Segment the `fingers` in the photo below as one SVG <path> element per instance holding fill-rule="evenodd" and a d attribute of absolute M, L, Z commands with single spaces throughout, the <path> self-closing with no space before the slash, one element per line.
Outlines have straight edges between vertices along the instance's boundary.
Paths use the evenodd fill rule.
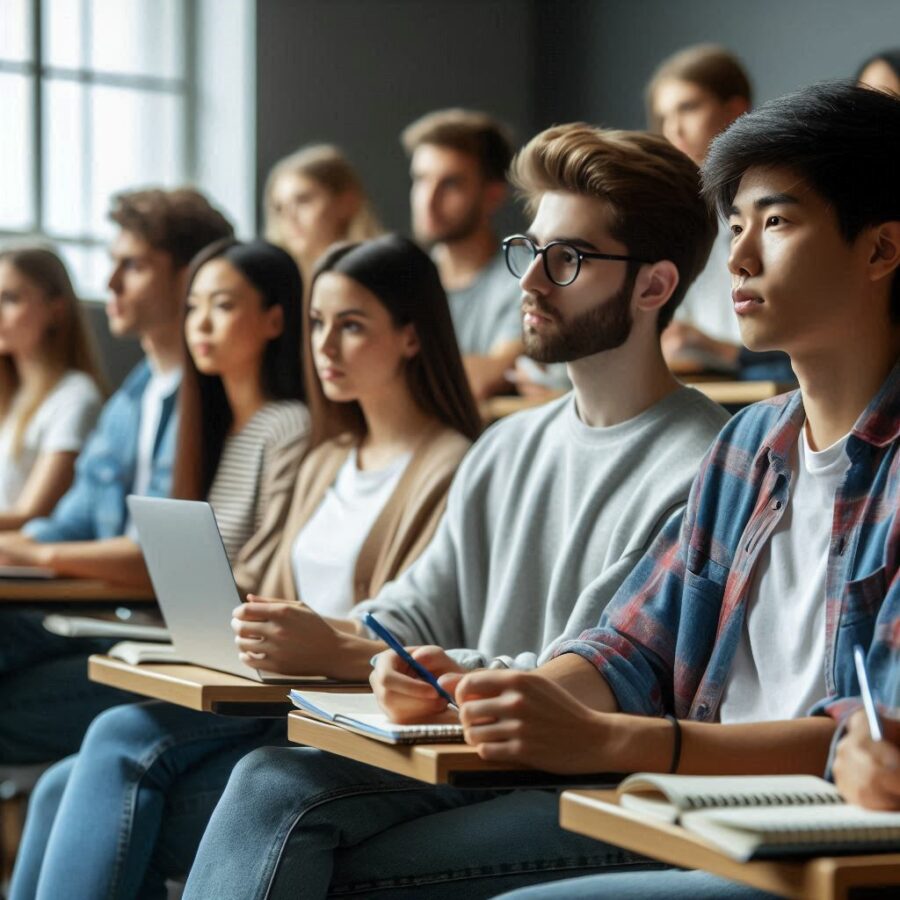
<path fill-rule="evenodd" d="M 465 671 L 442 648 L 435 646 L 422 646 L 410 649 L 410 655 L 432 673 L 438 676 L 448 672 L 461 672 Z"/>
<path fill-rule="evenodd" d="M 524 673 L 510 670 L 497 670 L 483 669 L 466 674 L 461 680 L 456 690 L 459 702 L 464 703 L 477 697 L 485 697 L 496 696 L 505 690 L 518 686 L 521 682 Z"/>

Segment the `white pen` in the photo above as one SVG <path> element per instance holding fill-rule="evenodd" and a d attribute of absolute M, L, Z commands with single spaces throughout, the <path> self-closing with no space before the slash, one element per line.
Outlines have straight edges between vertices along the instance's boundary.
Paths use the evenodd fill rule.
<path fill-rule="evenodd" d="M 868 722 L 871 739 L 875 741 L 883 741 L 883 734 L 881 723 L 870 687 L 865 666 L 865 653 L 861 645 L 855 645 L 853 651 L 854 661 L 862 699 Z"/>

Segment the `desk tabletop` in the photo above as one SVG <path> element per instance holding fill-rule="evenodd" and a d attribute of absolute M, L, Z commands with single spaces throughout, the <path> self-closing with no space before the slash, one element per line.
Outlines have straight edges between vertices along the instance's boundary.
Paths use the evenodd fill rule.
<path fill-rule="evenodd" d="M 93 579 L 60 578 L 56 579 L 4 579 L 0 580 L 0 604 L 9 603 L 63 604 L 67 603 L 80 604 L 121 602 L 134 603 L 155 603 L 155 597 L 151 589 L 121 586 Z"/>
<path fill-rule="evenodd" d="M 731 406 L 741 406 L 769 399 L 792 389 L 796 386 L 775 381 L 746 381 L 724 380 L 720 377 L 705 375 L 683 376 L 681 380 L 703 393 L 715 402 Z M 483 420 L 488 423 L 520 411 L 536 407 L 559 397 L 564 392 L 556 392 L 535 397 L 511 396 L 497 396 L 481 402 L 479 408 Z"/>
<path fill-rule="evenodd" d="M 900 884 L 900 854 L 856 856 L 821 857 L 797 861 L 759 861 L 744 863 L 736 861 L 703 839 L 680 827 L 619 806 L 615 792 L 607 790 L 568 790 L 562 794 L 560 804 L 560 825 L 565 828 L 677 866 L 703 870 L 733 881 L 741 882 L 786 898 L 807 898 L 811 900 L 843 900 L 851 887 L 885 884 Z"/>
<path fill-rule="evenodd" d="M 133 665 L 104 655 L 94 655 L 89 658 L 88 674 L 92 681 L 199 711 L 238 714 L 244 712 L 264 714 L 267 707 L 275 707 L 282 716 L 290 706 L 287 696 L 290 686 L 285 684 L 267 684 L 199 666 L 185 664 L 165 663 Z"/>

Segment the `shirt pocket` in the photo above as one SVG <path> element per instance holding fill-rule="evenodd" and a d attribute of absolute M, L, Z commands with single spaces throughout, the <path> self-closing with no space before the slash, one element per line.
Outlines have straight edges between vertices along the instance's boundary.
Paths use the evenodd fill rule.
<path fill-rule="evenodd" d="M 844 628 L 867 622 L 873 624 L 878 615 L 886 594 L 886 575 L 885 566 L 881 566 L 873 572 L 861 578 L 849 581 L 845 584 L 843 601 L 839 628 Z"/>

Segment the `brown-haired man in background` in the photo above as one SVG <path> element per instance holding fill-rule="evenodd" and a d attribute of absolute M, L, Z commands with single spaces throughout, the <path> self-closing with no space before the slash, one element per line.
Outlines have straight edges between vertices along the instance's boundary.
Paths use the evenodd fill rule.
<path fill-rule="evenodd" d="M 0 563 L 48 566 L 60 575 L 98 578 L 116 583 L 149 584 L 140 548 L 133 539 L 124 498 L 131 493 L 159 496 L 169 495 L 176 431 L 175 401 L 181 373 L 182 313 L 189 262 L 207 244 L 233 234 L 233 227 L 201 194 L 188 188 L 168 191 L 151 189 L 114 196 L 109 217 L 119 227 L 110 247 L 113 267 L 106 310 L 111 332 L 118 337 L 139 337 L 145 356 L 107 403 L 77 463 L 75 481 L 49 517 L 31 520 L 21 531 L 0 534 Z M 44 762 L 77 750 L 85 728 L 98 711 L 128 696 L 87 682 L 85 656 L 101 646 L 96 642 L 56 637 L 43 629 L 41 614 L 5 611 L 0 614 L 0 674 L 3 699 L 0 703 L 0 763 Z"/>
<path fill-rule="evenodd" d="M 480 400 L 508 387 L 504 374 L 522 351 L 518 285 L 508 276 L 491 220 L 507 198 L 506 174 L 514 149 L 503 125 L 484 113 L 457 108 L 432 112 L 409 125 L 400 137 L 410 159 L 412 227 L 418 241 L 433 248 L 432 253 L 449 300 L 451 315 L 473 393 Z"/>

